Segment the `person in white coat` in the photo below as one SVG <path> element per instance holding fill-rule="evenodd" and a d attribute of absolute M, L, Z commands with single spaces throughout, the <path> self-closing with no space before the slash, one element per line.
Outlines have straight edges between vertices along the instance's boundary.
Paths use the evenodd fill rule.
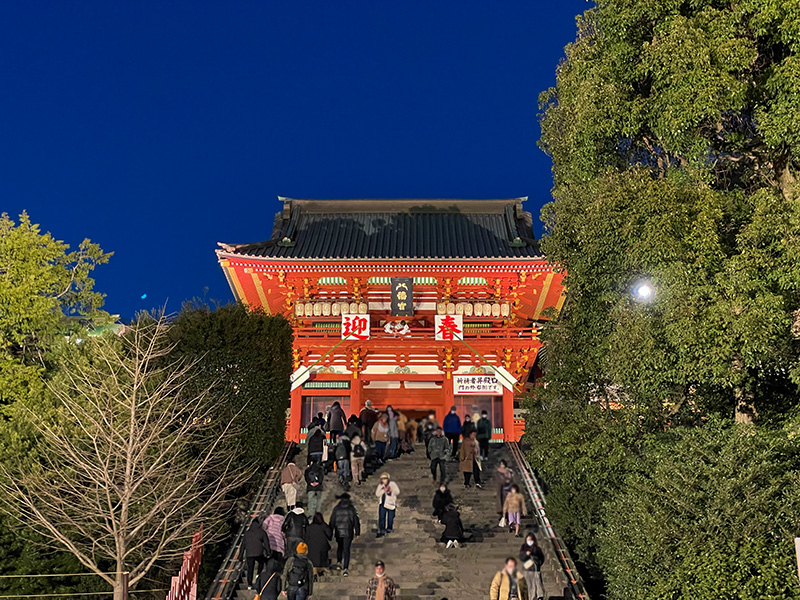
<path fill-rule="evenodd" d="M 395 482 L 390 480 L 389 474 L 385 472 L 380 475 L 380 482 L 377 487 L 376 492 L 376 496 L 379 500 L 379 507 L 378 532 L 377 537 L 382 537 L 388 533 L 392 533 L 398 497 L 400 492 L 399 488 Z"/>

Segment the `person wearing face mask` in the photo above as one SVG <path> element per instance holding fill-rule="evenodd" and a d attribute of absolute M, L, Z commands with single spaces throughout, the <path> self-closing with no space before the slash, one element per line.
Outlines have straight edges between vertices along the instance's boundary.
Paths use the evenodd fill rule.
<path fill-rule="evenodd" d="M 533 533 L 527 533 L 525 541 L 520 549 L 519 558 L 522 565 L 523 573 L 530 595 L 530 600 L 543 600 L 545 593 L 541 573 L 541 568 L 545 560 L 544 554 L 542 550 L 539 546 Z"/>
<path fill-rule="evenodd" d="M 443 436 L 441 426 L 435 430 L 435 435 L 429 439 L 427 451 L 430 461 L 430 468 L 433 481 L 436 481 L 437 469 L 439 472 L 439 482 L 443 484 L 446 480 L 446 462 L 449 456 L 450 450 L 450 444 L 447 439 Z"/>
<path fill-rule="evenodd" d="M 386 575 L 384 561 L 378 560 L 375 564 L 375 576 L 368 581 L 366 593 L 366 600 L 397 600 L 399 589 L 394 580 Z"/>
<path fill-rule="evenodd" d="M 525 600 L 529 599 L 527 584 L 525 579 L 520 572 L 517 571 L 517 563 L 516 559 L 512 557 L 508 557 L 505 562 L 504 568 L 495 575 L 491 583 L 490 592 L 490 600 Z"/>
<path fill-rule="evenodd" d="M 461 421 L 457 414 L 457 410 L 455 406 L 452 406 L 448 415 L 444 419 L 443 424 L 443 428 L 445 435 L 451 444 L 451 456 L 455 458 L 458 456 L 459 439 L 461 434 Z"/>
<path fill-rule="evenodd" d="M 432 504 L 433 508 L 433 516 L 440 520 L 447 506 L 454 502 L 452 494 L 445 484 L 441 483 L 434 495 Z"/>

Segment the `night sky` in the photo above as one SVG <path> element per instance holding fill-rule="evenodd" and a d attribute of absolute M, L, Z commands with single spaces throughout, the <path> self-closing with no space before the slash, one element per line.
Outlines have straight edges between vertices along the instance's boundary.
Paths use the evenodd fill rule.
<path fill-rule="evenodd" d="M 36 223 L 73 246 L 86 236 L 114 254 L 110 263 L 96 270 L 97 290 L 107 293 L 106 309 L 127 319 L 137 310 L 164 305 L 176 312 L 184 299 L 200 296 L 228 301 L 232 298 L 214 253 L 216 242 L 251 242 L 269 238 L 279 195 L 302 198 L 415 197 L 491 198 L 529 196 L 528 209 L 535 212 L 551 197 L 550 159 L 538 148 L 538 93 L 554 84 L 554 70 L 575 33 L 575 16 L 590 6 L 583 0 L 368 2 L 39 2 L 22 0 L 0 3 L 0 210 L 15 215 L 26 209 Z"/>

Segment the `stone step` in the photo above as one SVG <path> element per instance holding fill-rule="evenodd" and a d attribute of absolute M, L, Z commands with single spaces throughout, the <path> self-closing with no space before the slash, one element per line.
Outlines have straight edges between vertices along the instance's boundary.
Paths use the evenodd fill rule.
<path fill-rule="evenodd" d="M 363 485 L 351 485 L 348 490 L 359 513 L 362 525 L 362 535 L 352 542 L 350 576 L 345 578 L 338 572 L 329 570 L 315 583 L 314 598 L 344 600 L 364 600 L 367 582 L 374 572 L 374 561 L 379 558 L 386 563 L 387 573 L 400 587 L 400 600 L 410 600 L 419 598 L 473 600 L 486 598 L 491 580 L 508 556 L 516 556 L 523 541 L 497 526 L 499 515 L 493 474 L 500 459 L 509 457 L 503 448 L 494 449 L 483 469 L 484 489 L 465 489 L 457 462 L 447 462 L 449 486 L 458 505 L 467 534 L 472 540 L 457 549 L 448 549 L 438 541 L 444 528 L 431 517 L 431 501 L 438 484 L 432 481 L 423 446 L 418 443 L 416 452 L 402 457 L 374 470 Z M 377 538 L 378 499 L 375 495 L 378 473 L 388 471 L 400 489 L 394 532 L 383 538 Z M 550 599 L 560 598 L 565 582 L 560 566 L 543 537 L 538 535 L 540 542 L 547 555 L 542 575 Z M 323 492 L 323 514 L 327 520 L 342 490 L 335 473 L 327 475 Z M 521 532 L 535 530 L 535 522 L 527 517 L 522 523 Z M 237 595 L 240 600 L 252 600 L 254 593 L 242 588 Z M 334 541 L 330 554 L 332 562 L 336 557 Z M 304 458 L 299 458 L 298 465 L 305 465 Z"/>

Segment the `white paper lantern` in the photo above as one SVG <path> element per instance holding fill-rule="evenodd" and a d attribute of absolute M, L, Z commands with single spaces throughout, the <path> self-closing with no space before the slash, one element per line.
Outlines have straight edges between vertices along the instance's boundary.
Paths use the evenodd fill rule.
<path fill-rule="evenodd" d="M 300 317 L 304 316 L 304 304 L 301 302 L 299 302 L 295 304 L 294 310 L 295 316 Z"/>
<path fill-rule="evenodd" d="M 322 303 L 322 315 L 327 317 L 331 315 L 331 307 L 330 303 L 324 302 L 326 303 Z"/>
<path fill-rule="evenodd" d="M 482 307 L 483 316 L 487 316 L 485 317 L 491 316 L 492 312 L 492 307 L 490 303 L 484 303 Z"/>
<path fill-rule="evenodd" d="M 358 314 L 359 310 L 359 304 L 355 302 L 351 302 L 349 305 L 349 314 Z"/>
<path fill-rule="evenodd" d="M 368 303 L 364 302 L 361 302 L 358 306 L 358 314 L 367 314 L 368 312 Z"/>
<path fill-rule="evenodd" d="M 479 302 L 475 302 L 473 306 L 474 316 L 479 317 L 483 315 L 483 304 Z"/>
<path fill-rule="evenodd" d="M 446 313 L 446 303 L 442 302 L 438 302 L 440 303 L 437 303 L 437 314 L 440 315 L 445 315 Z"/>
<path fill-rule="evenodd" d="M 455 309 L 455 314 L 458 315 L 463 315 L 464 313 L 465 303 L 457 303 Z"/>
<path fill-rule="evenodd" d="M 340 303 L 336 302 L 334 302 L 331 306 L 331 315 L 334 316 L 340 316 Z"/>
<path fill-rule="evenodd" d="M 455 315 L 455 304 L 453 303 L 447 303 L 447 305 L 446 310 L 448 315 Z"/>
<path fill-rule="evenodd" d="M 304 306 L 304 315 L 308 317 L 313 316 L 313 305 L 311 302 L 307 302 Z"/>
<path fill-rule="evenodd" d="M 501 313 L 501 307 L 499 303 L 493 303 L 491 309 L 491 313 L 494 318 L 496 318 L 500 317 Z"/>
<path fill-rule="evenodd" d="M 313 315 L 316 316 L 321 316 L 322 312 L 322 308 L 321 303 L 314 303 L 313 308 Z"/>
<path fill-rule="evenodd" d="M 464 306 L 464 316 L 469 317 L 473 315 L 473 305 L 470 303 L 465 303 Z"/>
<path fill-rule="evenodd" d="M 510 316 L 510 307 L 509 303 L 502 303 L 501 306 L 501 316 L 506 317 Z"/>

